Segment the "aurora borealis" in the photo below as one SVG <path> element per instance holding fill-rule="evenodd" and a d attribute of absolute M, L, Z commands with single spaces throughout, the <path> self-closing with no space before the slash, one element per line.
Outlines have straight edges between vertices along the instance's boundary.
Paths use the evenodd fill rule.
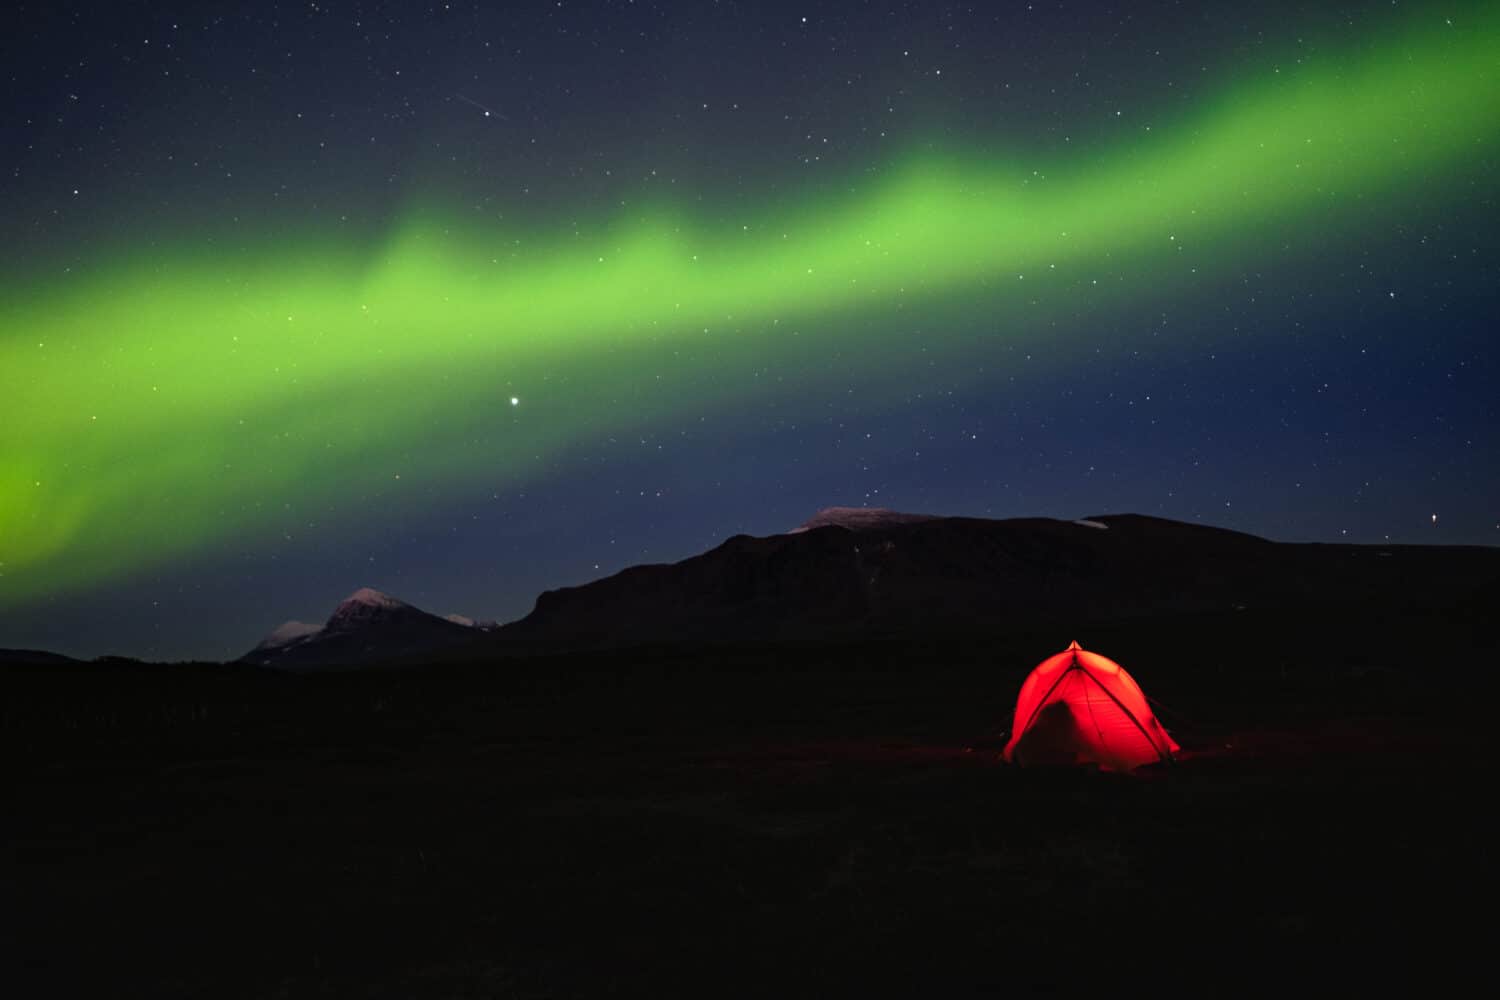
<path fill-rule="evenodd" d="M 735 531 L 781 531 L 822 504 L 860 503 L 991 516 L 1077 516 L 1130 509 L 1307 540 L 1496 541 L 1498 372 L 1490 348 L 1495 301 L 1494 162 L 1500 131 L 1500 17 L 1461 5 L 1309 25 L 1276 10 L 1258 11 L 1251 54 L 1201 44 L 1210 79 L 1186 99 L 1129 115 L 1149 124 L 1109 133 L 1107 99 L 1034 94 L 994 129 L 929 126 L 936 105 L 994 91 L 1012 62 L 968 62 L 875 146 L 849 95 L 890 83 L 873 72 L 832 95 L 780 76 L 741 101 L 844 113 L 848 150 L 812 175 L 704 167 L 701 180 L 664 193 L 642 169 L 588 179 L 518 161 L 514 177 L 490 174 L 484 146 L 445 138 L 454 128 L 503 128 L 498 143 L 571 142 L 598 119 L 539 84 L 531 102 L 491 95 L 477 45 L 490 25 L 535 77 L 557 64 L 555 50 L 525 56 L 543 22 L 504 26 L 487 12 L 434 31 L 402 61 L 412 90 L 394 129 L 450 154 L 389 153 L 410 169 L 376 196 L 357 163 L 314 170 L 296 142 L 256 145 L 264 122 L 206 125 L 221 149 L 329 199 L 371 206 L 354 227 L 233 189 L 161 210 L 144 194 L 172 188 L 147 173 L 63 221 L 46 199 L 76 200 L 40 140 L 62 120 L 38 105 L 16 145 L 0 310 L 0 643 L 102 652 L 79 622 L 101 616 L 143 656 L 224 656 L 281 619 L 308 615 L 366 583 L 444 610 L 513 618 L 538 591 L 642 561 L 684 557 Z M 1068 34 L 1063 15 L 1028 25 L 1018 12 L 987 27 L 1061 65 L 1092 46 L 1108 47 L 1118 90 L 1166 97 L 1137 30 Z M 755 165 L 771 138 L 753 127 L 738 138 L 670 124 L 594 137 L 591 156 L 640 163 L 647 147 L 715 143 Z M 836 59 L 857 60 L 842 32 L 901 48 L 898 27 L 862 8 L 813 14 Z M 286 109 L 320 102 L 318 79 L 349 73 L 356 55 L 331 51 L 314 68 L 256 84 Z M 50 61 L 60 25 L 40 25 L 29 100 L 81 104 Z M 682 23 L 654 8 L 650 28 L 725 54 L 735 46 L 706 13 Z M 780 46 L 807 23 L 786 9 L 751 16 L 750 51 Z M 546 13 L 609 40 L 632 11 Z M 900 17 L 935 63 L 952 40 L 912 12 Z M 232 76 L 209 45 L 185 40 L 187 71 Z M 248 33 L 247 52 L 298 36 L 292 16 Z M 340 135 L 370 109 L 321 98 Z M 175 127 L 165 115 L 125 143 L 160 148 Z M 646 58 L 625 45 L 591 77 L 599 94 L 611 69 Z M 705 106 L 736 103 L 715 90 L 735 75 L 704 80 Z M 1171 31 L 1191 51 L 1203 27 L 1187 17 Z M 173 16 L 163 11 L 133 34 L 160 34 Z M 535 181 L 540 204 L 526 206 L 515 185 Z M 234 81 L 202 90 L 233 104 Z"/>

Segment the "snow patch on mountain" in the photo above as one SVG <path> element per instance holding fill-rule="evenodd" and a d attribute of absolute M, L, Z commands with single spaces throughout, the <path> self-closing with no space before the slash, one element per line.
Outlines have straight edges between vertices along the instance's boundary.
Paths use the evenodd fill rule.
<path fill-rule="evenodd" d="M 917 523 L 940 519 L 933 515 L 905 513 L 883 508 L 832 506 L 820 510 L 804 523 L 786 534 L 796 534 L 828 526 L 838 526 L 852 531 L 871 530 L 906 524 Z"/>
<path fill-rule="evenodd" d="M 265 636 L 256 648 L 264 650 L 280 648 L 298 642 L 322 631 L 321 625 L 292 620 L 277 627 Z"/>
<path fill-rule="evenodd" d="M 444 620 L 454 624 L 480 631 L 490 631 L 498 628 L 498 622 L 491 619 L 485 619 L 477 620 L 461 614 L 454 613 L 443 616 Z"/>

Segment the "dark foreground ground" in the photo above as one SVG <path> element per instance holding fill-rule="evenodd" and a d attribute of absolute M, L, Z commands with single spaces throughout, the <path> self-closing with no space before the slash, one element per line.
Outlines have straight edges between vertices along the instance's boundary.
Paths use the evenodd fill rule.
<path fill-rule="evenodd" d="M 997 760 L 1024 673 L 1075 635 L 856 646 L 649 650 L 363 675 L 296 677 L 201 667 L 8 668 L 0 677 L 4 842 L 0 989 L 6 996 L 451 998 L 640 995 L 957 996 L 1191 989 L 1194 996 L 1269 989 L 1430 988 L 1487 967 L 1492 848 L 1489 673 L 1499 651 L 1480 608 L 1434 615 L 1367 609 L 1314 619 L 1239 615 L 1077 631 L 1081 643 L 1120 660 L 1165 708 L 1160 717 L 1188 751 L 1181 763 L 1132 778 L 1093 773 L 1020 771 Z"/>

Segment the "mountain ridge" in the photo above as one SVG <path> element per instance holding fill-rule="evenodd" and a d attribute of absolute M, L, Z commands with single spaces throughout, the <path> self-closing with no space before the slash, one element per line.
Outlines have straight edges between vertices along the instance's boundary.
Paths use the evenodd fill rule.
<path fill-rule="evenodd" d="M 593 648 L 645 643 L 873 638 L 989 631 L 1057 624 L 1058 628 L 1158 615 L 1273 608 L 1313 608 L 1362 602 L 1392 605 L 1455 602 L 1484 606 L 1500 596 L 1500 549 L 1484 547 L 1279 542 L 1234 530 L 1129 513 L 1064 520 L 1045 518 L 994 519 L 911 514 L 879 508 L 828 507 L 788 532 L 762 536 L 740 534 L 677 562 L 636 565 L 579 585 L 550 589 L 538 595 L 529 614 L 503 625 L 459 615 L 438 616 L 379 590 L 361 586 L 338 604 L 323 625 L 285 621 L 234 663 L 292 669 L 512 655 L 538 649 Z M 0 650 L 0 663 L 81 662 L 37 651 Z"/>
<path fill-rule="evenodd" d="M 1144 615 L 1398 599 L 1412 589 L 1426 599 L 1453 598 L 1500 578 L 1500 549 L 1284 543 L 1237 531 L 1137 514 L 1096 515 L 1072 521 L 1044 518 L 992 519 L 881 514 L 852 528 L 834 523 L 765 537 L 735 535 L 714 548 L 675 563 L 633 566 L 597 581 L 543 592 L 530 614 L 497 630 L 499 639 L 599 645 L 679 639 L 770 639 L 878 636 L 1012 627 L 1038 621 L 1116 620 Z"/>

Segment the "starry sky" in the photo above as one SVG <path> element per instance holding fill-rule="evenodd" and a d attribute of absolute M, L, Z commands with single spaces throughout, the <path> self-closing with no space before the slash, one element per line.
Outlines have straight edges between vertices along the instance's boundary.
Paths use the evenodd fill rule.
<path fill-rule="evenodd" d="M 169 659 L 233 657 L 286 618 L 320 621 L 347 592 L 371 585 L 434 611 L 506 620 L 525 614 L 538 591 L 700 551 L 733 534 L 784 531 L 834 503 L 989 517 L 1148 513 L 1303 541 L 1500 544 L 1499 226 L 1500 12 L 1486 4 L 885 3 L 329 3 L 24 5 L 6 33 L 0 236 L 0 645 Z"/>

